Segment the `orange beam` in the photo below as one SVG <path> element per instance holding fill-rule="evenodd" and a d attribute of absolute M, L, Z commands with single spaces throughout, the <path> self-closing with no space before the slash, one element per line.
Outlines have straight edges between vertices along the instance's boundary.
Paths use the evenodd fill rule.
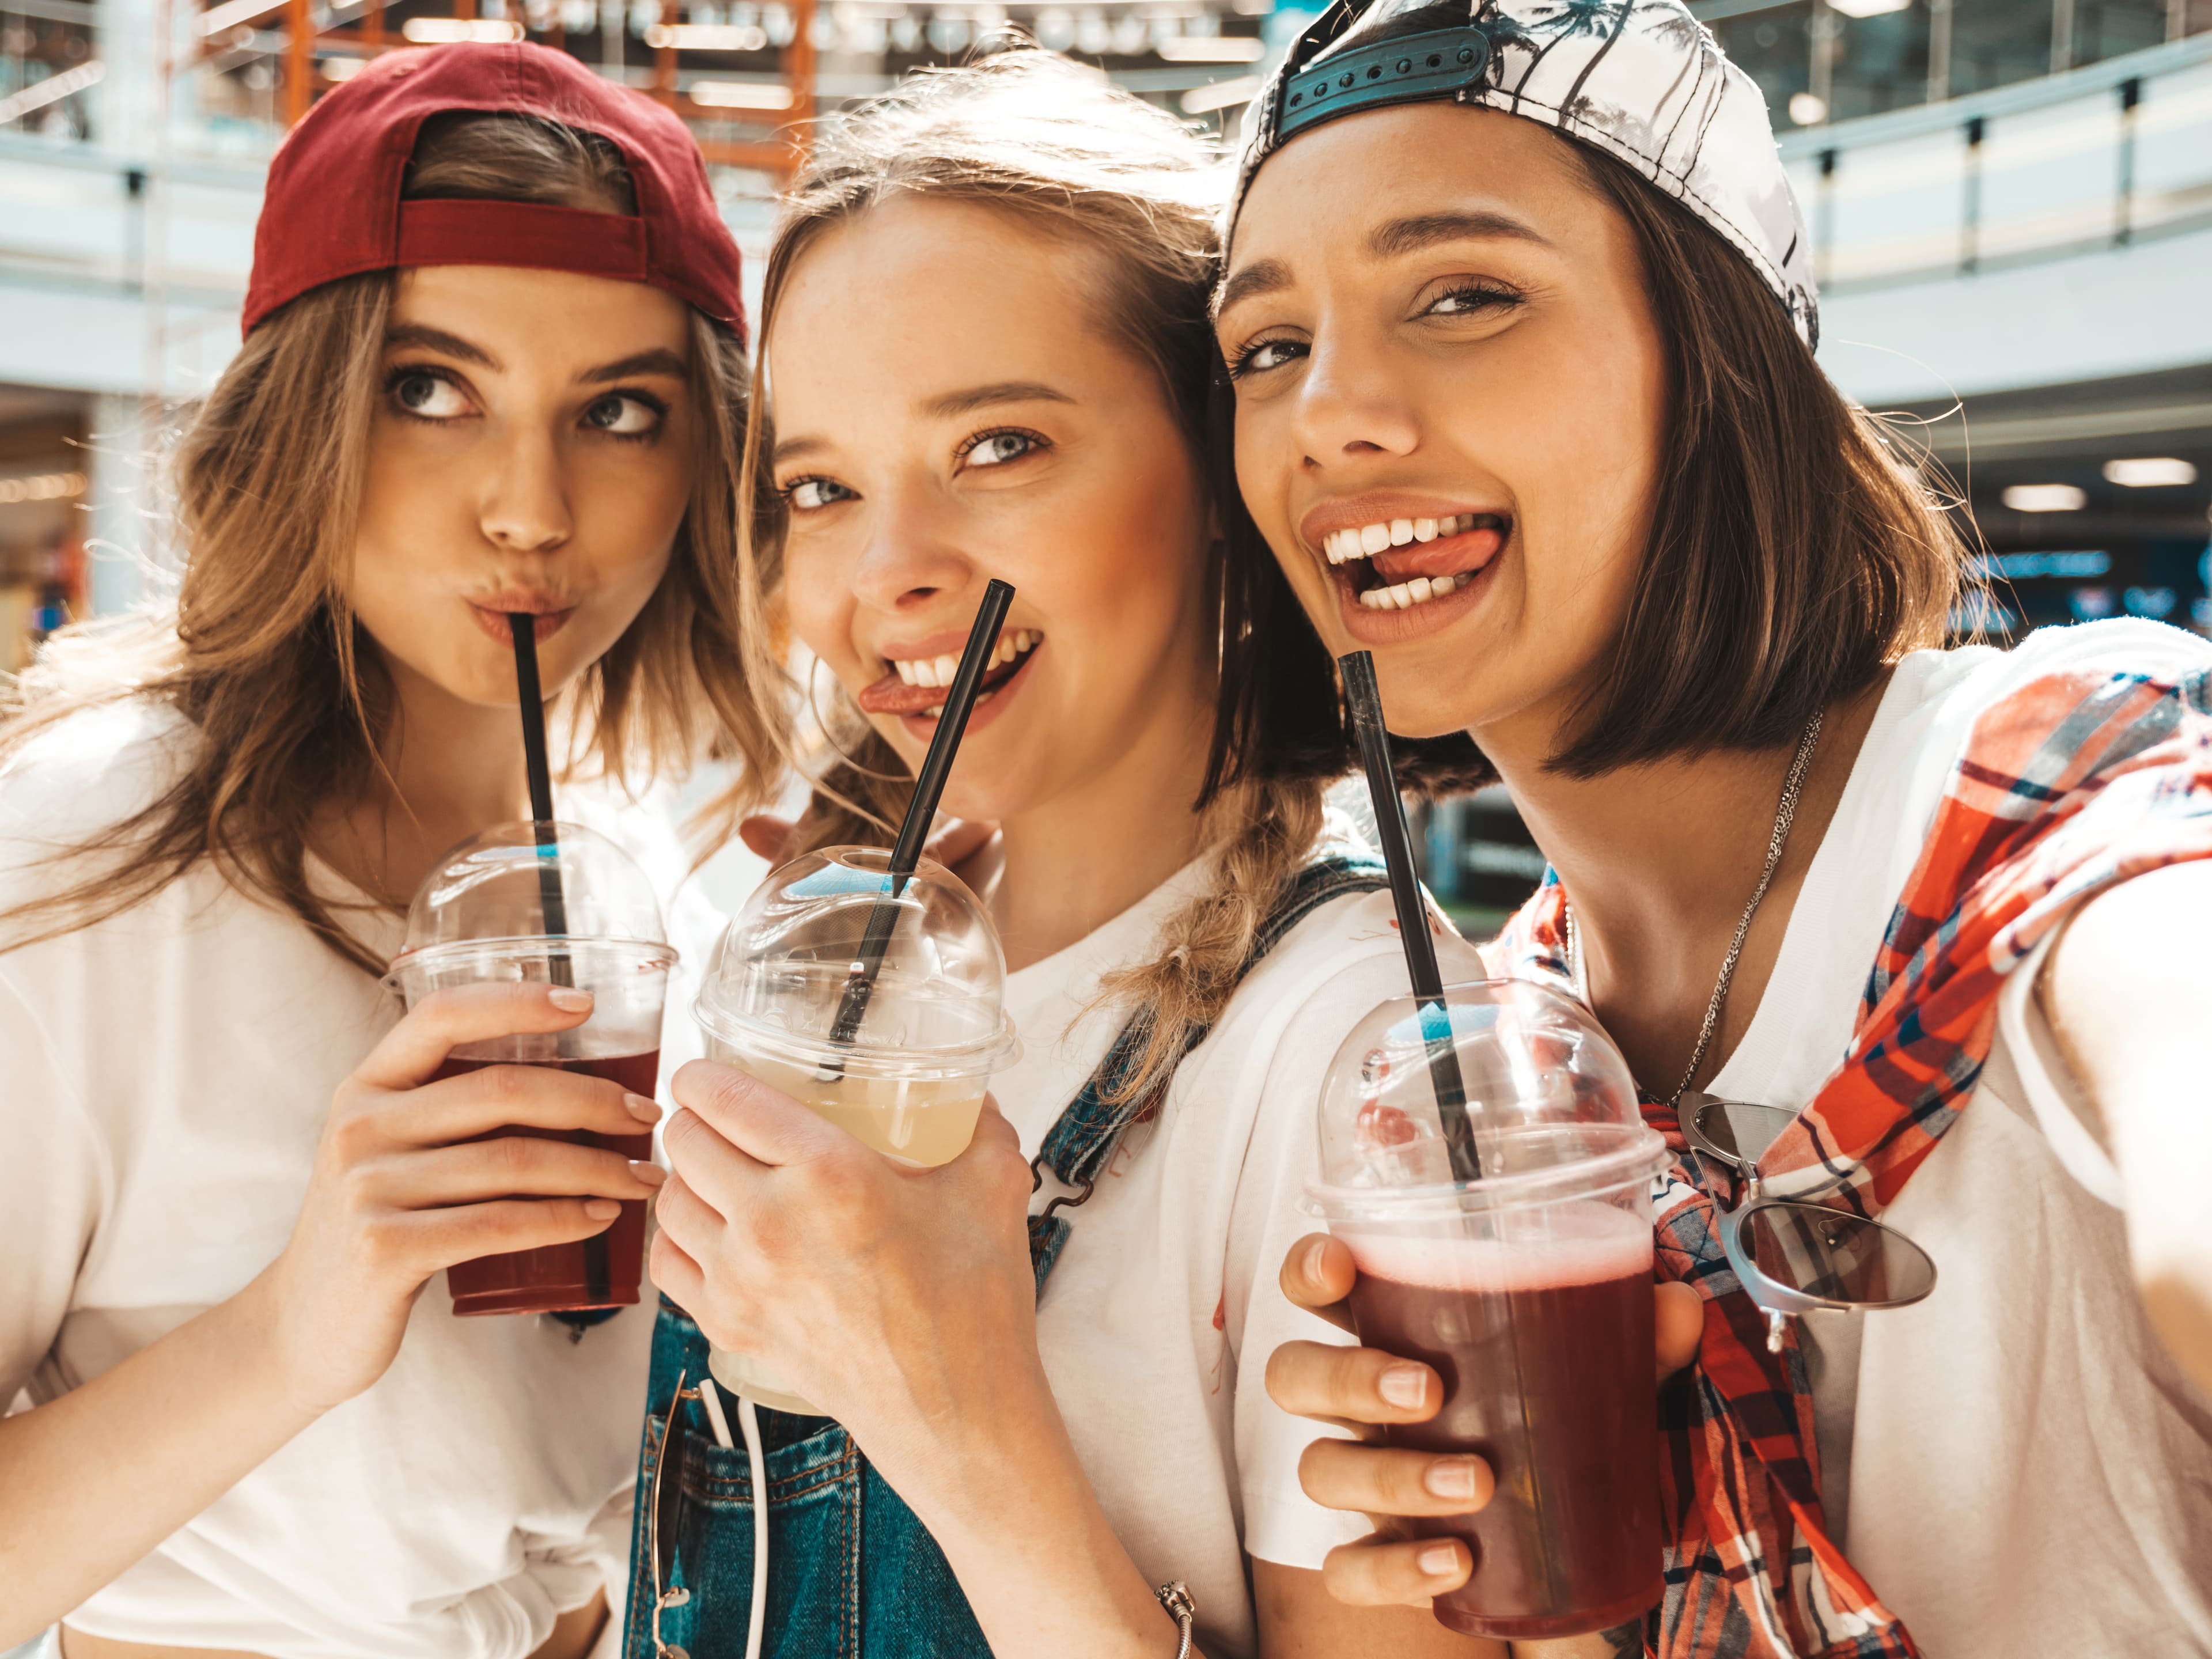
<path fill-rule="evenodd" d="M 384 10 L 385 0 L 368 0 L 362 27 L 362 41 L 373 51 L 381 50 L 385 44 Z"/>
<path fill-rule="evenodd" d="M 816 117 L 815 86 L 817 56 L 812 36 L 816 11 L 815 0 L 791 0 L 794 34 L 783 56 L 784 76 L 793 97 L 785 118 L 794 124 L 792 137 L 793 170 L 803 164 L 811 142 L 812 124 Z"/>
<path fill-rule="evenodd" d="M 676 50 L 672 45 L 664 45 L 655 49 L 652 95 L 672 110 L 676 106 L 678 71 Z M 680 23 L 683 15 L 682 8 L 672 8 L 665 21 Z"/>
<path fill-rule="evenodd" d="M 310 12 L 310 0 L 286 0 L 286 26 L 285 116 L 288 127 L 300 121 L 309 110 L 313 95 L 313 68 L 312 50 L 313 37 Z"/>

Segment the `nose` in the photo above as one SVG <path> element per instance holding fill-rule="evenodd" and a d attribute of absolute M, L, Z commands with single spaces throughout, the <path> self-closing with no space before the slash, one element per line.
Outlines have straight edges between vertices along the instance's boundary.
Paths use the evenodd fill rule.
<path fill-rule="evenodd" d="M 975 562 L 959 549 L 941 504 L 927 488 L 907 490 L 894 487 L 878 491 L 868 539 L 854 574 L 854 594 L 865 607 L 893 615 L 919 607 L 941 593 L 960 592 L 976 580 Z"/>
<path fill-rule="evenodd" d="M 553 432 L 517 427 L 496 451 L 484 476 L 479 513 L 480 528 L 487 538 L 502 550 L 526 553 L 550 553 L 566 542 L 573 533 L 574 520 L 563 480 L 559 447 Z"/>
<path fill-rule="evenodd" d="M 1419 446 L 1420 428 L 1398 377 L 1390 371 L 1386 354 L 1323 335 L 1314 339 L 1297 394 L 1294 426 L 1304 469 L 1318 472 L 1358 461 L 1408 455 Z"/>

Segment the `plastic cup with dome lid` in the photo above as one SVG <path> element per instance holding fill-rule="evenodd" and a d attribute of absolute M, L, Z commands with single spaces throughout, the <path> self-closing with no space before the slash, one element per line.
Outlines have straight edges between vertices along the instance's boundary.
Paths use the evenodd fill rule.
<path fill-rule="evenodd" d="M 1371 1011 L 1340 1048 L 1323 1083 L 1318 1109 L 1321 1179 L 1309 1188 L 1309 1205 L 1348 1248 L 1358 1269 L 1350 1307 L 1362 1344 L 1430 1364 L 1443 1381 L 1443 1405 L 1430 1421 L 1387 1429 L 1388 1443 L 1431 1452 L 1476 1453 L 1492 1465 L 1496 1493 L 1479 1513 L 1412 1523 L 1420 1533 L 1467 1540 L 1476 1564 L 1468 1583 L 1433 1603 L 1438 1620 L 1466 1634 L 1528 1642 L 1608 1629 L 1637 1617 L 1661 1595 L 1662 1552 L 1654 1385 L 1654 1239 L 1650 1182 L 1667 1159 L 1662 1138 L 1644 1123 L 1627 1064 L 1583 1004 L 1534 981 L 1497 981 L 1443 987 L 1440 999 L 1395 998 Z M 1440 1048 L 1449 1054 L 1462 1096 L 1449 1128 L 1436 1084 Z M 1468 1179 L 1463 1143 L 1455 1164 L 1453 1136 L 1470 1138 L 1480 1173 Z"/>
<path fill-rule="evenodd" d="M 667 943 L 658 896 L 647 875 L 617 842 L 586 826 L 563 822 L 519 822 L 495 827 L 449 852 L 419 889 L 410 908 L 404 945 L 386 977 L 410 1009 L 439 989 L 489 982 L 532 982 L 573 986 L 592 993 L 594 1006 L 584 1024 L 562 1032 L 517 1034 L 453 1048 L 437 1074 L 440 1079 L 501 1064 L 541 1065 L 606 1078 L 648 1099 L 655 1093 L 668 975 L 678 957 Z M 576 1243 L 481 1258 L 452 1267 L 447 1276 L 456 1314 L 536 1313 L 622 1307 L 640 1300 L 645 1202 L 629 1200 L 606 1231 Z M 651 1133 L 618 1136 L 517 1126 L 493 1132 L 543 1136 L 617 1152 L 635 1161 L 651 1158 Z"/>

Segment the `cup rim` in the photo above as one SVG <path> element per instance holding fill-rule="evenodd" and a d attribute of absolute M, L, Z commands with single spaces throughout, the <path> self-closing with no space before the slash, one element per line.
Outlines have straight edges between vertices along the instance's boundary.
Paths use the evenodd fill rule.
<path fill-rule="evenodd" d="M 1002 1009 L 996 1029 L 988 1036 L 965 1044 L 931 1048 L 832 1044 L 823 1040 L 799 1036 L 782 1028 L 767 1025 L 710 1006 L 704 989 L 693 1000 L 693 1018 L 705 1034 L 736 1046 L 753 1045 L 765 1049 L 770 1057 L 809 1066 L 833 1054 L 846 1060 L 848 1068 L 866 1071 L 893 1066 L 907 1074 L 932 1071 L 949 1075 L 988 1074 L 1019 1056 L 1021 1045 L 1013 1021 Z"/>
<path fill-rule="evenodd" d="M 1302 1213 L 1330 1221 L 1441 1219 L 1474 1212 L 1487 1212 L 1595 1196 L 1650 1179 L 1665 1168 L 1671 1155 L 1664 1137 L 1645 1125 L 1619 1150 L 1522 1174 L 1408 1187 L 1352 1187 L 1321 1182 L 1308 1182 L 1296 1202 Z"/>
<path fill-rule="evenodd" d="M 404 950 L 392 959 L 382 981 L 396 990 L 404 969 L 482 953 L 497 958 L 524 957 L 542 958 L 560 947 L 631 954 L 641 958 L 643 966 L 674 967 L 681 959 L 681 953 L 666 941 L 600 936 L 522 935 L 452 940 Z"/>

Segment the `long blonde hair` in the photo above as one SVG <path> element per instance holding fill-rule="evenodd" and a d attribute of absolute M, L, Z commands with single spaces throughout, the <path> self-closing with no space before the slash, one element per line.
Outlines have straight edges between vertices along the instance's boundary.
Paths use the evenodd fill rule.
<path fill-rule="evenodd" d="M 1212 462 L 1206 433 L 1217 362 L 1206 306 L 1218 252 L 1214 221 L 1223 181 L 1213 154 L 1193 131 L 1064 58 L 1020 46 L 959 69 L 921 76 L 828 133 L 790 193 L 766 267 L 760 325 L 763 386 L 774 374 L 764 343 L 797 264 L 822 234 L 905 194 L 987 206 L 1095 248 L 1105 257 L 1109 325 L 1126 347 L 1152 368 L 1194 454 Z M 1147 1036 L 1142 1056 L 1115 1091 L 1118 1100 L 1152 1100 L 1197 1035 L 1222 1017 L 1261 923 L 1304 863 L 1322 829 L 1323 790 L 1346 760 L 1340 717 L 1324 674 L 1292 710 L 1255 707 L 1246 688 L 1224 684 L 1206 787 L 1194 806 L 1216 860 L 1212 881 L 1167 921 L 1156 957 L 1110 976 L 1103 1000 L 1130 1006 Z M 911 780 L 894 748 L 848 708 L 818 715 L 838 756 L 820 772 L 799 850 L 834 842 L 886 842 L 911 793 Z M 748 616 L 768 613 L 780 596 L 784 520 L 764 458 L 770 449 L 764 409 L 746 443 L 741 571 Z M 1207 465 L 1224 514 L 1241 511 L 1224 468 Z M 1242 636 L 1245 626 L 1223 584 L 1224 631 Z M 1287 626 L 1307 628 L 1285 589 Z"/>
<path fill-rule="evenodd" d="M 341 957 L 374 974 L 386 966 L 343 926 L 310 882 L 305 860 L 315 814 L 328 803 L 357 799 L 380 775 L 378 741 L 396 714 L 389 675 L 345 600 L 394 277 L 380 270 L 311 289 L 254 331 L 199 410 L 173 456 L 176 520 L 189 556 L 173 610 L 65 629 L 11 690 L 0 732 L 0 768 L 15 761 L 36 738 L 84 711 L 143 697 L 173 706 L 197 727 L 201 742 L 173 784 L 142 810 L 56 855 L 60 865 L 93 860 L 51 892 L 0 915 L 2 950 L 59 935 L 134 907 L 208 860 L 240 891 L 287 908 Z M 666 575 L 629 628 L 567 696 L 571 770 L 590 759 L 615 783 L 709 755 L 747 763 L 720 816 L 732 817 L 781 767 L 775 730 L 744 680 L 760 646 L 740 636 L 735 524 L 750 400 L 744 343 L 734 333 L 694 311 L 688 373 L 701 434 L 691 498 Z M 527 201 L 635 211 L 621 154 L 605 141 L 528 117 L 449 114 L 426 124 L 403 194 Z"/>

